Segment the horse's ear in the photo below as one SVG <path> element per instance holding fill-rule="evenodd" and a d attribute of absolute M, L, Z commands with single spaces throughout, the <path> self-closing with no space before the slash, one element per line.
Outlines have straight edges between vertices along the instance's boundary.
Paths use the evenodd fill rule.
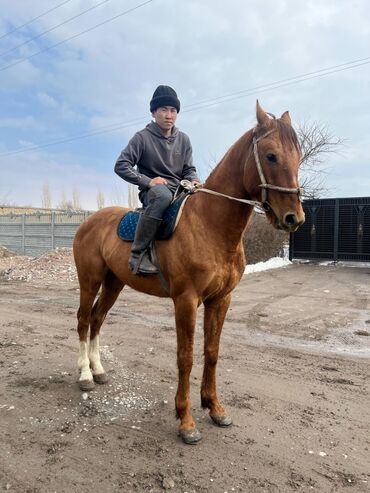
<path fill-rule="evenodd" d="M 290 125 L 291 125 L 291 119 L 288 111 L 285 111 L 282 115 L 280 119 L 284 122 Z"/>
<path fill-rule="evenodd" d="M 270 119 L 266 112 L 264 111 L 260 105 L 258 100 L 257 99 L 256 106 L 256 115 L 258 124 L 262 126 L 264 125 L 268 125 Z"/>

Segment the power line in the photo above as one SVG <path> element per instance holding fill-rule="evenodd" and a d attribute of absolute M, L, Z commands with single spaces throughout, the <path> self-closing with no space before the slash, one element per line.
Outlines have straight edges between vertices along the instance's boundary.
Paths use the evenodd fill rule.
<path fill-rule="evenodd" d="M 36 17 L 19 26 L 8 32 L 0 36 L 0 40 L 7 36 L 28 25 L 42 17 L 53 11 L 57 9 L 63 5 L 71 1 L 72 0 L 65 0 L 65 1 L 46 11 L 40 14 Z"/>
<path fill-rule="evenodd" d="M 370 57 L 366 57 L 364 58 L 358 59 L 348 62 L 331 66 L 321 69 L 305 73 L 300 75 L 279 80 L 271 83 L 265 84 L 248 89 L 217 97 L 218 98 L 212 98 L 212 101 L 216 101 L 222 99 L 239 95 L 253 91 L 267 88 L 271 86 L 275 86 L 278 84 L 283 84 L 287 82 L 295 81 L 300 82 L 300 79 L 309 80 L 310 76 L 315 76 L 311 78 L 320 77 L 319 73 L 323 73 L 325 75 L 336 72 L 339 72 L 343 70 L 336 70 L 337 69 L 341 69 L 345 70 L 353 68 L 370 63 Z M 204 103 L 207 103 L 211 100 L 204 100 L 187 106 L 187 108 L 200 105 Z"/>
<path fill-rule="evenodd" d="M 322 77 L 368 64 L 370 64 L 370 57 L 364 58 L 345 63 L 328 67 L 289 78 L 283 79 L 270 83 L 257 86 L 252 88 L 205 100 L 185 106 L 181 113 L 187 113 L 221 104 L 264 92 Z M 0 157 L 9 156 L 29 151 L 40 149 L 70 142 L 94 136 L 117 131 L 141 123 L 146 122 L 149 117 L 145 116 L 136 119 L 121 123 L 108 125 L 87 133 L 64 139 L 54 141 L 1 153 Z"/>
<path fill-rule="evenodd" d="M 326 69 L 322 69 L 316 72 L 305 74 L 273 83 L 262 85 L 252 89 L 242 91 L 219 97 L 214 100 L 201 102 L 192 104 L 190 109 L 186 109 L 182 112 L 188 112 L 213 106 L 245 97 L 267 91 L 272 90 L 310 80 L 322 77 L 354 68 L 365 65 L 370 64 L 370 57 L 369 57 L 362 60 L 367 60 L 360 63 L 350 62 L 338 66 L 339 68 L 331 70 L 330 67 Z M 348 65 L 352 65 L 343 67 L 343 65 Z"/>
<path fill-rule="evenodd" d="M 132 8 L 118 14 L 85 30 L 81 32 L 71 36 L 61 41 L 43 49 L 27 57 L 25 57 L 10 64 L 0 67 L 0 71 L 3 71 L 14 66 L 19 64 L 36 56 L 40 54 L 50 50 L 67 42 L 91 31 L 118 18 L 128 14 L 152 2 L 154 0 L 148 0 Z"/>
<path fill-rule="evenodd" d="M 0 153 L 0 157 L 3 157 L 30 151 L 45 148 L 86 138 L 93 136 L 112 132 L 128 127 L 142 123 L 147 121 L 148 117 L 140 117 L 140 118 L 133 120 L 127 122 L 122 124 L 113 124 L 106 127 L 102 127 L 94 131 L 68 138 L 45 143 L 44 144 L 29 146 L 16 150 L 3 153 Z"/>
<path fill-rule="evenodd" d="M 17 45 L 2 53 L 0 53 L 0 57 L 8 54 L 29 43 L 49 33 L 62 26 L 83 15 L 110 1 L 111 0 L 103 0 L 103 1 L 83 11 L 76 15 L 75 15 L 53 27 L 22 43 Z"/>

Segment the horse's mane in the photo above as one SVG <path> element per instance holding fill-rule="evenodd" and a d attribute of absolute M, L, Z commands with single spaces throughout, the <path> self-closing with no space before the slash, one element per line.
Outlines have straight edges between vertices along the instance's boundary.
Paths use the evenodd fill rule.
<path fill-rule="evenodd" d="M 299 154 L 301 154 L 301 149 L 299 141 L 296 133 L 293 127 L 282 120 L 276 120 L 278 132 L 279 132 L 279 136 L 284 146 L 285 145 L 292 146 L 296 149 Z"/>
<path fill-rule="evenodd" d="M 301 154 L 301 150 L 299 141 L 296 133 L 294 129 L 291 125 L 280 119 L 275 118 L 273 114 L 269 122 L 268 126 L 264 126 L 260 128 L 258 126 L 256 127 L 257 133 L 256 131 L 257 137 L 262 134 L 268 130 L 275 127 L 277 129 L 280 140 L 284 146 L 294 147 L 299 154 Z"/>

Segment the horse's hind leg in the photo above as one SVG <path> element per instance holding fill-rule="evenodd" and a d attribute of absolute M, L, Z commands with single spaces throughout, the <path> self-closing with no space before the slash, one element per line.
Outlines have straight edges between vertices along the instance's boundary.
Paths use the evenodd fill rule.
<path fill-rule="evenodd" d="M 90 325 L 90 333 L 89 356 L 90 365 L 94 381 L 100 384 L 106 383 L 108 380 L 100 359 L 99 336 L 100 329 L 103 323 L 107 313 L 114 304 L 119 294 L 125 285 L 109 270 L 105 276 L 102 286 L 102 291 L 92 310 Z"/>
<path fill-rule="evenodd" d="M 201 399 L 202 407 L 210 409 L 210 416 L 217 426 L 228 426 L 232 424 L 232 421 L 219 401 L 217 396 L 216 379 L 216 367 L 218 359 L 220 339 L 222 329 L 225 317 L 232 297 L 228 295 L 221 299 L 208 300 L 204 302 L 205 309 L 204 316 L 204 369 L 201 390 Z"/>

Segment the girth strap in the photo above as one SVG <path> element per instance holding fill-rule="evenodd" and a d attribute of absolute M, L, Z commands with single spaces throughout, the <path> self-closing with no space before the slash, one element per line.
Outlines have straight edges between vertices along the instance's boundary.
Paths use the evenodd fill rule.
<path fill-rule="evenodd" d="M 155 244 L 153 241 L 150 246 L 150 251 L 152 263 L 155 265 L 158 271 L 158 276 L 162 286 L 167 294 L 170 295 L 170 290 L 169 285 L 161 269 L 161 268 L 158 257 L 156 253 Z"/>

